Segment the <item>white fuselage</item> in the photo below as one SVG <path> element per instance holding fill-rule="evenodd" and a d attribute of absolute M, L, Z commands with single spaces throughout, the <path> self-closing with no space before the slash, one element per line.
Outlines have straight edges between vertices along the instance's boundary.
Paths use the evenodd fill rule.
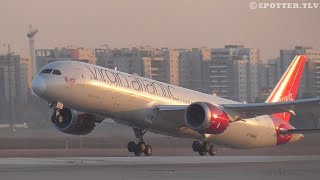
<path fill-rule="evenodd" d="M 218 97 L 183 88 L 176 86 L 129 74 L 89 64 L 78 62 L 69 61 L 67 62 L 58 62 L 47 65 L 43 68 L 58 69 L 61 71 L 62 75 L 44 74 L 39 73 L 36 78 L 43 78 L 46 84 L 45 92 L 40 96 L 50 102 L 60 102 L 72 109 L 113 118 L 116 122 L 130 126 L 144 129 L 153 132 L 172 136 L 193 138 L 194 139 L 201 139 L 205 138 L 214 143 L 221 144 L 236 148 L 251 148 L 273 146 L 277 144 L 277 137 L 274 123 L 269 116 L 261 116 L 254 118 L 237 121 L 230 124 L 226 131 L 218 135 L 214 135 L 206 134 L 205 137 L 201 134 L 187 127 L 184 120 L 181 116 L 177 117 L 173 114 L 169 116 L 159 115 L 154 108 L 157 105 L 188 105 L 194 102 L 207 102 L 217 106 L 220 104 L 235 104 L 236 102 Z M 290 140 L 295 141 L 302 137 L 296 136 Z"/>

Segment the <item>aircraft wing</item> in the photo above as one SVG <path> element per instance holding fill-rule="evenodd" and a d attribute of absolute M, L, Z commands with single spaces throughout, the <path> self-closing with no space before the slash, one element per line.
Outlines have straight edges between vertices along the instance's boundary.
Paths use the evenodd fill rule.
<path fill-rule="evenodd" d="M 298 109 L 302 111 L 309 111 L 314 108 L 319 108 L 320 106 L 320 98 L 315 98 L 313 99 L 307 99 L 291 101 L 286 102 L 264 103 L 241 104 L 226 104 L 220 105 L 227 111 L 231 110 L 230 111 L 234 112 L 239 116 L 243 118 L 247 118 L 264 115 L 275 114 L 285 112 L 295 115 L 295 111 Z"/>
<path fill-rule="evenodd" d="M 314 98 L 312 99 L 308 99 L 298 100 L 286 102 L 264 103 L 239 104 L 221 104 L 221 106 L 227 111 L 231 112 L 236 113 L 238 117 L 243 118 L 248 118 L 265 115 L 274 114 L 285 112 L 295 115 L 295 111 L 299 108 L 299 111 L 306 111 L 310 112 L 311 110 L 316 108 L 320 108 L 320 98 Z M 155 107 L 160 114 L 175 117 L 179 117 L 183 118 L 188 105 L 160 105 Z"/>

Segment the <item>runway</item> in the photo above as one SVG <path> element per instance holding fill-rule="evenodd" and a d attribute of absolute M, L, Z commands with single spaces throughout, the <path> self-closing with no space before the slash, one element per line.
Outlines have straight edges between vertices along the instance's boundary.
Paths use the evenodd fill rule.
<path fill-rule="evenodd" d="M 130 179 L 191 179 L 257 179 L 261 180 L 266 179 L 319 179 L 320 175 L 320 156 L 314 156 L 219 156 L 215 157 L 183 156 L 174 157 L 170 156 L 144 157 L 101 157 L 43 158 L 0 158 L 0 171 L 1 179 L 20 180 L 20 179 L 47 180 L 65 179 L 68 180 L 79 180 L 92 179 L 96 180 L 103 179 L 125 180 Z"/>

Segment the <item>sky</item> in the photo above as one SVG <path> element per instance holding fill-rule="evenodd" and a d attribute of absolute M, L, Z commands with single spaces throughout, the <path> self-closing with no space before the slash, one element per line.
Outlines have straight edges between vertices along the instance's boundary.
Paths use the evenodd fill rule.
<path fill-rule="evenodd" d="M 149 45 L 153 47 L 186 48 L 200 47 L 205 46 L 211 48 L 221 48 L 228 44 L 242 44 L 247 47 L 260 48 L 262 59 L 274 58 L 279 56 L 279 49 L 292 49 L 295 45 L 311 46 L 320 49 L 320 6 L 316 9 L 249 9 L 250 0 L 120 0 L 0 0 L 0 44 L 11 44 L 13 51 L 24 56 L 28 56 L 28 40 L 26 36 L 30 24 L 39 30 L 35 40 L 35 49 L 72 46 L 77 47 L 100 48 L 104 43 L 113 48 L 144 46 Z M 0 45 L 0 54 L 6 52 L 6 47 Z M 320 0 L 302 0 L 302 2 L 311 2 L 320 3 Z M 269 0 L 256 0 L 256 2 L 273 2 Z M 282 0 L 282 2 L 297 2 L 292 0 Z"/>

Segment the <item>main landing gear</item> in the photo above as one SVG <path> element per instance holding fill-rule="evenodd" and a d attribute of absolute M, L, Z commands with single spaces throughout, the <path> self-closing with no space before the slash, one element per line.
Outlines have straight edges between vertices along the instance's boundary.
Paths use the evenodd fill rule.
<path fill-rule="evenodd" d="M 198 141 L 194 141 L 192 145 L 192 148 L 194 152 L 198 152 L 200 156 L 205 156 L 207 152 L 212 156 L 215 156 L 217 152 L 217 148 L 213 145 L 206 141 L 202 142 L 204 143 L 202 144 Z"/>
<path fill-rule="evenodd" d="M 137 139 L 138 137 L 139 141 L 136 145 L 136 143 L 131 141 L 131 142 L 128 143 L 128 150 L 129 152 L 133 152 L 135 155 L 136 156 L 141 156 L 143 152 L 146 156 L 151 156 L 152 154 L 152 147 L 144 142 L 143 137 L 144 135 L 147 131 L 141 129 L 133 128 L 135 135 Z"/>

